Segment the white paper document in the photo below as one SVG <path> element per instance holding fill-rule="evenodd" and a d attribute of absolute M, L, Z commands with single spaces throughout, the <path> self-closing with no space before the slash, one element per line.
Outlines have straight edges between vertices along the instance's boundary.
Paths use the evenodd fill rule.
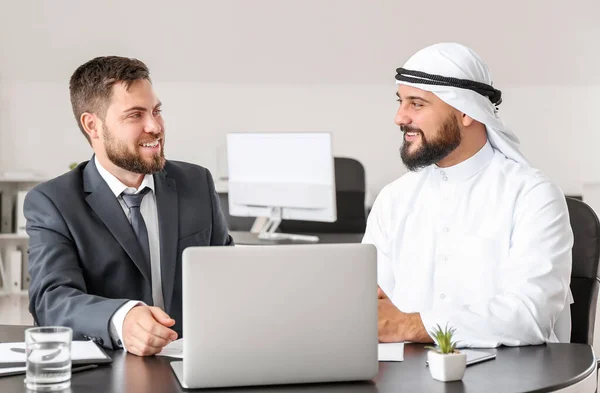
<path fill-rule="evenodd" d="M 71 360 L 94 360 L 107 359 L 106 354 L 92 341 L 72 341 L 71 348 Z M 12 343 L 0 343 L 0 366 L 1 368 L 3 363 L 17 363 L 26 361 L 26 354 L 23 352 L 18 352 L 12 349 L 25 350 L 25 342 L 14 342 Z"/>
<path fill-rule="evenodd" d="M 160 356 L 166 356 L 176 358 L 183 359 L 183 338 L 174 341 L 164 347 L 161 352 L 156 355 Z"/>
<path fill-rule="evenodd" d="M 403 361 L 404 355 L 404 343 L 380 343 L 378 346 L 378 361 Z M 167 345 L 163 349 L 157 356 L 166 356 L 176 358 L 183 359 L 183 339 L 179 339 Z"/>
<path fill-rule="evenodd" d="M 378 343 L 378 361 L 403 361 L 404 357 L 404 342 L 400 343 Z"/>

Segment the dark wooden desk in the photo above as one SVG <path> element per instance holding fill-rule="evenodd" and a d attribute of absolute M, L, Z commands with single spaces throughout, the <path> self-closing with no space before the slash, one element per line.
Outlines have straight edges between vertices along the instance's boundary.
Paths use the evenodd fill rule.
<path fill-rule="evenodd" d="M 320 384 L 224 389 L 208 389 L 199 391 L 224 393 L 269 392 L 284 392 L 297 393 L 312 392 L 335 393 L 352 393 L 443 392 L 447 393 L 462 392 L 547 392 L 578 387 L 580 392 L 594 391 L 596 384 L 596 359 L 591 347 L 583 344 L 551 344 L 540 346 L 497 349 L 497 359 L 467 367 L 464 379 L 458 382 L 444 383 L 433 380 L 425 364 L 426 351 L 421 344 L 407 344 L 405 348 L 405 361 L 396 363 L 380 363 L 380 373 L 373 382 Z M 117 351 L 106 351 L 113 359 L 113 364 L 90 371 L 73 374 L 71 392 L 97 393 L 120 392 L 183 392 L 169 365 L 171 359 L 163 357 L 153 357 L 143 358 Z M 24 375 L 0 378 L 0 393 L 25 392 Z M 23 341 L 25 327 L 0 325 L 0 342 Z"/>
<path fill-rule="evenodd" d="M 236 245 L 272 245 L 295 244 L 310 244 L 312 243 L 298 242 L 290 240 L 259 240 L 257 234 L 248 232 L 236 231 L 229 231 Z M 360 243 L 364 235 L 355 233 L 326 233 L 322 234 L 308 234 L 319 236 L 319 244 L 344 243 Z"/>

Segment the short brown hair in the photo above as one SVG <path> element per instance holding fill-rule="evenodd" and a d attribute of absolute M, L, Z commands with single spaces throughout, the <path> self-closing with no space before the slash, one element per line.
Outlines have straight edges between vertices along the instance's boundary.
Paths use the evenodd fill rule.
<path fill-rule="evenodd" d="M 115 56 L 107 56 L 95 58 L 78 67 L 71 77 L 69 86 L 71 103 L 76 120 L 81 131 L 89 142 L 91 142 L 80 121 L 81 115 L 86 112 L 93 113 L 104 119 L 112 94 L 112 86 L 116 83 L 123 82 L 128 90 L 134 81 L 144 79 L 151 81 L 149 71 L 146 65 L 138 59 Z"/>

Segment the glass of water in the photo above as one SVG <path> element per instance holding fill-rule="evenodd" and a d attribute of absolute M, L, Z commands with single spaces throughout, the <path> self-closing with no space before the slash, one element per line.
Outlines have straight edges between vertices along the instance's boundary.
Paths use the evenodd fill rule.
<path fill-rule="evenodd" d="M 26 385 L 28 389 L 40 391 L 55 391 L 65 389 L 70 387 L 71 372 L 71 353 L 72 329 L 67 327 L 36 327 L 25 330 L 26 358 Z"/>

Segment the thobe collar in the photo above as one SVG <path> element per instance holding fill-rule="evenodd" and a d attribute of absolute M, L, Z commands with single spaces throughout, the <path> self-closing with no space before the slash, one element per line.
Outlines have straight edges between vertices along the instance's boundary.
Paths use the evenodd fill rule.
<path fill-rule="evenodd" d="M 494 155 L 494 150 L 488 140 L 483 147 L 474 155 L 466 160 L 460 163 L 450 167 L 443 168 L 433 165 L 434 173 L 443 181 L 451 183 L 456 183 L 464 181 L 476 175 L 489 165 Z"/>

